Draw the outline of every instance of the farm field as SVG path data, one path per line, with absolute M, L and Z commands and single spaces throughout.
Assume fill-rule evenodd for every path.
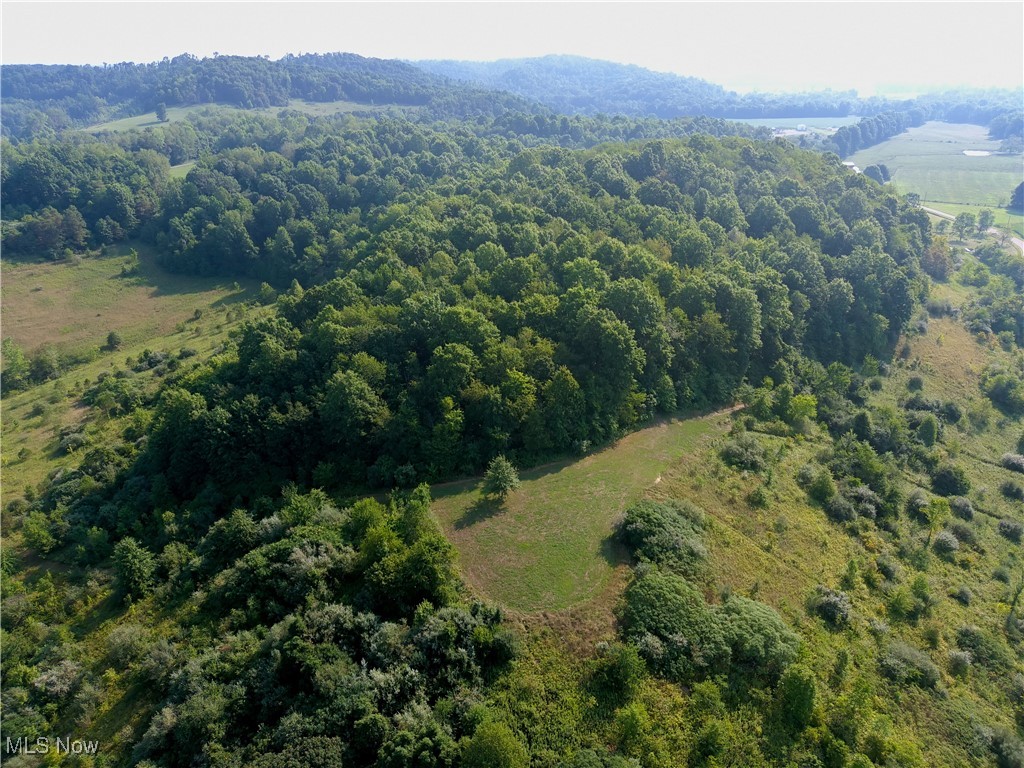
M 977 216 L 979 212 L 987 208 L 995 214 L 995 225 L 1011 231 L 1024 238 L 1024 214 L 1010 212 L 1006 209 L 992 206 L 985 206 L 938 202 L 932 201 L 924 201 L 925 206 L 955 216 L 961 212 L 967 212 Z
M 724 414 L 711 415 L 664 422 L 624 437 L 612 446 L 580 460 L 567 460 L 522 472 L 522 486 L 501 505 L 482 496 L 479 479 L 435 487 L 433 510 L 458 551 L 463 574 L 473 589 L 519 613 L 565 610 L 599 596 L 612 581 L 616 567 L 625 561 L 611 539 L 616 521 L 628 505 L 659 483 L 663 472 L 728 428 L 729 418 Z
M 927 203 L 948 203 L 995 208 L 1005 206 L 1013 189 L 1024 177 L 1024 157 L 1007 155 L 967 156 L 964 151 L 997 152 L 1000 142 L 989 139 L 985 128 L 975 125 L 942 123 L 933 121 L 899 135 L 887 141 L 856 153 L 847 158 L 862 169 L 873 164 L 885 164 L 891 172 L 893 185 L 904 193 L 915 192 Z

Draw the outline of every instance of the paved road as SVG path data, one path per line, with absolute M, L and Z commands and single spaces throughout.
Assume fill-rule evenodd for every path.
M 924 206 L 921 206 L 922 210 L 938 217 L 952 221 L 956 219 L 954 216 L 941 211 Z M 1014 246 L 1024 254 L 1024 240 L 1011 235 L 1010 239 Z M 1004 230 L 999 230 L 993 227 L 988 230 L 989 233 L 997 236 L 1004 234 Z

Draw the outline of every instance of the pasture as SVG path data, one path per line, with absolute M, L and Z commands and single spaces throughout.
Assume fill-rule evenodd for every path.
M 587 602 L 607 592 L 625 559 L 612 538 L 615 524 L 627 506 L 661 481 L 662 474 L 675 464 L 686 461 L 714 437 L 723 433 L 729 424 L 728 415 L 714 414 L 706 416 L 666 421 L 624 437 L 615 444 L 582 459 L 565 460 L 522 472 L 522 484 L 503 504 L 482 495 L 479 479 L 435 486 L 433 510 L 458 552 L 463 575 L 476 592 L 518 613 L 565 610 Z
M 902 193 L 918 193 L 927 204 L 942 210 L 940 203 L 1000 208 L 1007 204 L 1011 191 L 1024 177 L 1024 159 L 1019 155 L 996 155 L 1000 142 L 989 139 L 985 128 L 977 125 L 943 123 L 933 121 L 907 131 L 875 146 L 862 150 L 847 158 L 862 169 L 873 164 L 885 164 L 890 170 L 893 185 Z M 967 156 L 964 151 L 980 151 L 994 153 L 986 156 Z

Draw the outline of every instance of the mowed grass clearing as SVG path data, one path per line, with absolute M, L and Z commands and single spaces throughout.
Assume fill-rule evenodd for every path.
M 105 344 L 108 332 L 117 330 L 127 346 L 170 334 L 177 324 L 190 319 L 196 311 L 252 298 L 254 282 L 171 274 L 157 265 L 155 254 L 143 246 L 135 245 L 141 257 L 137 274 L 122 277 L 121 269 L 127 262 L 129 246 L 118 246 L 109 256 L 83 258 L 76 264 L 65 262 L 10 262 L 3 265 L 2 337 L 11 339 L 27 353 L 47 343 L 62 351 L 77 351 Z
M 915 192 L 927 201 L 973 205 L 993 208 L 1005 206 L 1013 189 L 1024 177 L 1024 158 L 1019 155 L 997 155 L 1000 142 L 989 139 L 986 128 L 977 125 L 944 123 L 932 121 L 911 129 L 889 140 L 854 154 L 847 159 L 862 169 L 873 164 L 885 164 L 891 172 L 893 185 L 904 193 Z M 986 151 L 994 153 L 987 156 L 966 156 L 963 151 Z
M 519 614 L 566 610 L 585 603 L 606 592 L 626 560 L 612 539 L 615 525 L 628 504 L 642 497 L 647 489 L 659 483 L 663 472 L 725 431 L 730 420 L 726 414 L 665 421 L 622 438 L 616 444 L 583 459 L 562 461 L 522 472 L 522 486 L 500 504 L 483 496 L 479 479 L 434 487 L 434 512 L 457 550 L 464 577 L 475 591 Z
M 326 116 L 342 113 L 369 111 L 375 112 L 390 109 L 408 110 L 416 108 L 402 105 L 372 105 L 343 100 L 324 102 L 311 102 L 293 99 L 285 106 L 276 106 L 247 109 L 225 104 L 207 103 L 167 108 L 167 122 L 161 122 L 156 117 L 155 112 L 150 112 L 97 124 L 80 129 L 87 133 L 116 132 L 142 128 L 152 128 L 187 119 L 190 115 L 205 111 L 212 112 L 239 112 L 275 115 L 286 109 L 298 111 L 313 116 Z

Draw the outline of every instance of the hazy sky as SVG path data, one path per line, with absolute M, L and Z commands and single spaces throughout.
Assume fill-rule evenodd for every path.
M 898 87 L 914 90 L 946 86 L 1019 87 L 1024 79 L 1022 40 L 1024 2 L 844 2 L 516 3 L 415 3 L 141 2 L 21 2 L 2 0 L 2 63 L 93 63 L 154 60 L 187 52 L 203 57 L 214 53 L 281 56 L 286 53 L 344 51 L 385 58 L 448 58 L 478 60 L 569 53 L 641 65 L 651 69 L 701 77 L 736 90 L 856 89 L 865 95 Z

